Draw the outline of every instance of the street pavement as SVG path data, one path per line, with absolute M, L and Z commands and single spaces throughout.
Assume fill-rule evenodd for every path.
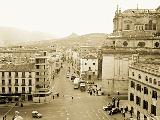
M 124 119 L 122 115 L 120 113 L 112 116 L 108 115 L 106 111 L 103 111 L 102 106 L 106 104 L 111 101 L 111 98 L 108 98 L 108 96 L 98 96 L 90 95 L 86 92 L 82 92 L 78 89 L 74 89 L 73 84 L 73 82 L 69 79 L 71 78 L 66 78 L 67 70 L 70 65 L 68 63 L 64 63 L 63 67 L 60 72 L 55 78 L 52 82 L 51 84 L 53 88 L 54 92 L 58 92 L 59 93 L 59 97 L 55 97 L 50 103 L 36 103 L 28 102 L 24 103 L 24 107 L 16 107 L 11 110 L 7 116 L 7 120 L 11 120 L 12 116 L 13 116 L 15 111 L 18 110 L 20 115 L 26 120 L 33 120 L 37 118 L 32 118 L 31 113 L 34 109 L 38 111 L 43 115 L 42 120 L 122 120 Z M 3 114 L 4 115 L 12 106 L 4 105 L 0 106 L 0 117 L 1 119 Z M 126 101 L 120 101 L 120 105 L 125 104 Z M 70 75 L 72 75 L 74 71 L 71 71 Z

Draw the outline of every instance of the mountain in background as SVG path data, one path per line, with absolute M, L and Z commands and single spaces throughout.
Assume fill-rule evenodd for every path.
M 72 34 L 66 37 L 57 39 L 53 39 L 40 41 L 32 42 L 28 42 L 21 44 L 22 46 L 35 47 L 45 47 L 53 45 L 63 46 L 67 47 L 80 46 L 100 46 L 104 44 L 106 39 L 108 35 L 109 34 L 101 33 L 94 33 L 82 35 L 77 35 L 76 33 L 72 33 Z
M 10 27 L 0 27 L 0 47 L 5 47 L 17 45 L 21 43 L 26 43 L 31 41 L 35 41 L 46 40 L 56 38 L 53 35 L 45 33 L 39 32 L 32 32 L 19 29 Z

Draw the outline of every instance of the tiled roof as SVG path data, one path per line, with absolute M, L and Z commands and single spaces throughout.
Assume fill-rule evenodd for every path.
M 29 63 L 31 64 L 21 64 L 17 65 L 11 64 L 7 64 L 3 65 L 0 67 L 0 71 L 34 71 L 35 68 L 35 64 L 33 63 Z

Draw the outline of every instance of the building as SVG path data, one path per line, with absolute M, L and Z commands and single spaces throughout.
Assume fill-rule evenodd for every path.
M 4 64 L 6 65 L 1 65 L 0 70 L 0 98 L 1 100 L 6 99 L 11 102 L 13 101 L 17 101 L 21 98 L 23 100 L 32 100 L 32 95 L 34 91 L 35 93 L 35 70 L 34 72 L 35 65 L 33 64 L 13 65 L 15 64 Z
M 113 21 L 114 26 L 113 33 L 109 36 L 106 39 L 105 45 L 111 47 L 122 48 L 120 47 L 127 48 L 142 48 L 159 49 L 160 47 L 160 7 L 156 8 L 158 9 L 138 9 L 140 8 L 134 9 L 128 9 L 122 12 L 122 11 L 117 8 Z
M 80 59 L 80 75 L 82 79 L 87 80 L 94 80 L 98 79 L 98 57 L 93 55 L 83 55 L 85 56 L 81 56 Z
M 141 37 L 148 36 L 153 36 L 153 32 L 154 33 L 160 32 L 160 20 L 159 22 L 160 16 L 160 7 L 159 7 L 156 9 L 139 9 L 137 6 L 137 9 L 128 9 L 122 12 L 117 8 L 117 9 L 115 13 L 115 16 L 113 20 L 114 27 L 113 32 L 114 33 L 117 35 L 125 37 L 129 37 L 127 36 L 133 37 L 137 36 Z
M 160 116 L 160 97 L 159 99 L 160 93 L 160 62 L 157 60 L 145 61 L 147 60 L 140 61 L 138 58 L 133 61 L 136 61 L 129 65 L 129 88 L 128 93 L 129 109 L 132 110 L 134 115 L 137 120 L 158 120 L 160 119 L 156 119 Z
M 46 89 L 50 87 L 50 85 L 52 74 L 52 69 L 51 71 L 52 67 L 51 64 L 49 62 L 49 57 L 47 56 L 47 52 L 45 51 L 41 51 L 43 52 L 39 52 L 41 53 L 35 57 L 35 76 L 36 92 L 42 91 L 40 90 L 45 89 Z

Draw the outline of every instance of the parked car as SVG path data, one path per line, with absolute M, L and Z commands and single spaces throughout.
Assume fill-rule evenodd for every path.
M 110 110 L 112 110 L 113 106 L 113 104 L 109 103 L 107 105 L 103 106 L 103 110 L 105 111 Z
M 111 115 L 115 114 L 120 113 L 120 109 L 117 107 L 115 108 L 113 108 L 109 111 L 108 112 L 109 115 Z
M 66 78 L 69 78 L 70 74 L 68 73 L 67 72 Z
M 73 75 L 72 74 L 71 79 L 72 81 L 77 77 Z
M 41 118 L 42 117 L 42 113 L 41 115 L 38 111 L 32 111 L 32 117 L 35 118 Z

